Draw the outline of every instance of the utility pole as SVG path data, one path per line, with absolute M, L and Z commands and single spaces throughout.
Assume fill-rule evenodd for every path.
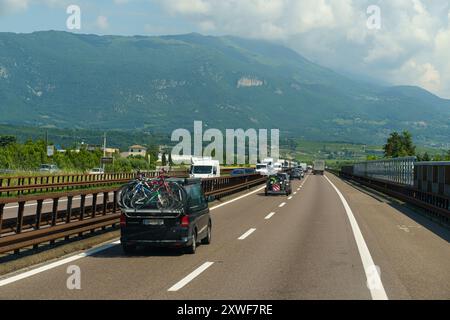
M 103 152 L 103 156 L 105 159 L 106 155 L 106 131 L 104 134 Z M 103 163 L 103 173 L 105 170 L 105 163 Z
M 47 160 L 48 156 L 48 130 L 46 130 L 45 133 L 45 150 L 44 150 L 46 157 Z

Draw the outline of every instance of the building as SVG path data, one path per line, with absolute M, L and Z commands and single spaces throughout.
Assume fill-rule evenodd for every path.
M 94 152 L 98 150 L 100 150 L 103 152 L 105 152 L 106 157 L 113 157 L 115 153 L 120 153 L 120 150 L 117 148 L 108 147 L 104 148 L 104 147 L 100 145 L 96 145 L 90 144 L 81 143 L 81 148 L 85 147 L 87 151 Z M 78 151 L 79 153 L 80 148 L 77 148 Z
M 129 147 L 128 152 L 125 152 L 121 153 L 121 156 L 127 158 L 125 157 L 134 156 L 140 156 L 145 157 L 147 152 L 147 148 L 143 146 L 139 145 L 134 145 Z
M 117 148 L 110 148 L 106 147 L 105 150 L 104 150 L 107 157 L 112 157 L 116 154 L 120 153 L 120 150 Z M 103 152 L 103 147 L 101 148 L 102 150 Z
M 171 155 L 172 161 L 175 164 L 182 164 L 189 165 L 193 162 L 192 161 L 193 156 L 187 155 Z M 161 163 L 162 163 L 162 161 L 163 153 L 159 153 L 158 156 L 158 162 Z M 168 163 L 169 159 L 169 155 L 170 154 L 166 153 L 166 160 Z

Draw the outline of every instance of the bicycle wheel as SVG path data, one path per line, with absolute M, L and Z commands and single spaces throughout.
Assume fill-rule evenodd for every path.
M 157 206 L 159 210 L 169 210 L 173 209 L 173 207 L 174 199 L 172 195 L 165 190 L 160 190 L 158 196 Z
M 149 205 L 154 197 L 155 197 L 155 193 L 150 191 L 148 191 L 144 188 L 143 188 L 139 190 L 138 190 L 131 200 L 132 207 L 137 210 L 146 209 Z
M 134 189 L 136 184 L 134 183 L 130 183 L 122 187 L 122 189 L 120 191 L 120 196 L 118 202 L 120 208 L 123 209 L 127 209 L 131 208 L 131 198 L 133 193 L 133 189 Z
M 168 187 L 168 191 L 171 196 L 173 199 L 173 209 L 181 209 L 186 205 L 187 201 L 187 194 L 184 188 L 179 184 L 175 182 L 169 182 Z

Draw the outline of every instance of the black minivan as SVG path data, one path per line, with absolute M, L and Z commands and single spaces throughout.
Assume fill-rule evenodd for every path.
M 126 254 L 133 254 L 138 246 L 165 247 L 182 248 L 188 253 L 195 254 L 198 243 L 206 244 L 210 244 L 211 240 L 212 222 L 208 205 L 208 201 L 203 192 L 200 179 L 180 179 L 172 178 L 166 180 L 178 183 L 186 191 L 186 200 L 183 208 L 172 211 L 162 211 L 156 208 L 152 209 L 138 210 L 123 210 L 120 221 L 121 231 L 121 242 L 123 250 Z

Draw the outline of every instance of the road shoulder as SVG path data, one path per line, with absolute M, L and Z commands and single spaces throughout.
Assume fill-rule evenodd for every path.
M 442 227 L 424 218 L 406 206 L 377 195 L 361 191 L 339 178 L 331 174 L 326 174 L 343 194 L 353 211 L 375 261 L 379 265 L 382 279 L 389 297 L 393 299 L 450 299 L 450 276 L 447 271 L 450 260 L 449 231 Z

